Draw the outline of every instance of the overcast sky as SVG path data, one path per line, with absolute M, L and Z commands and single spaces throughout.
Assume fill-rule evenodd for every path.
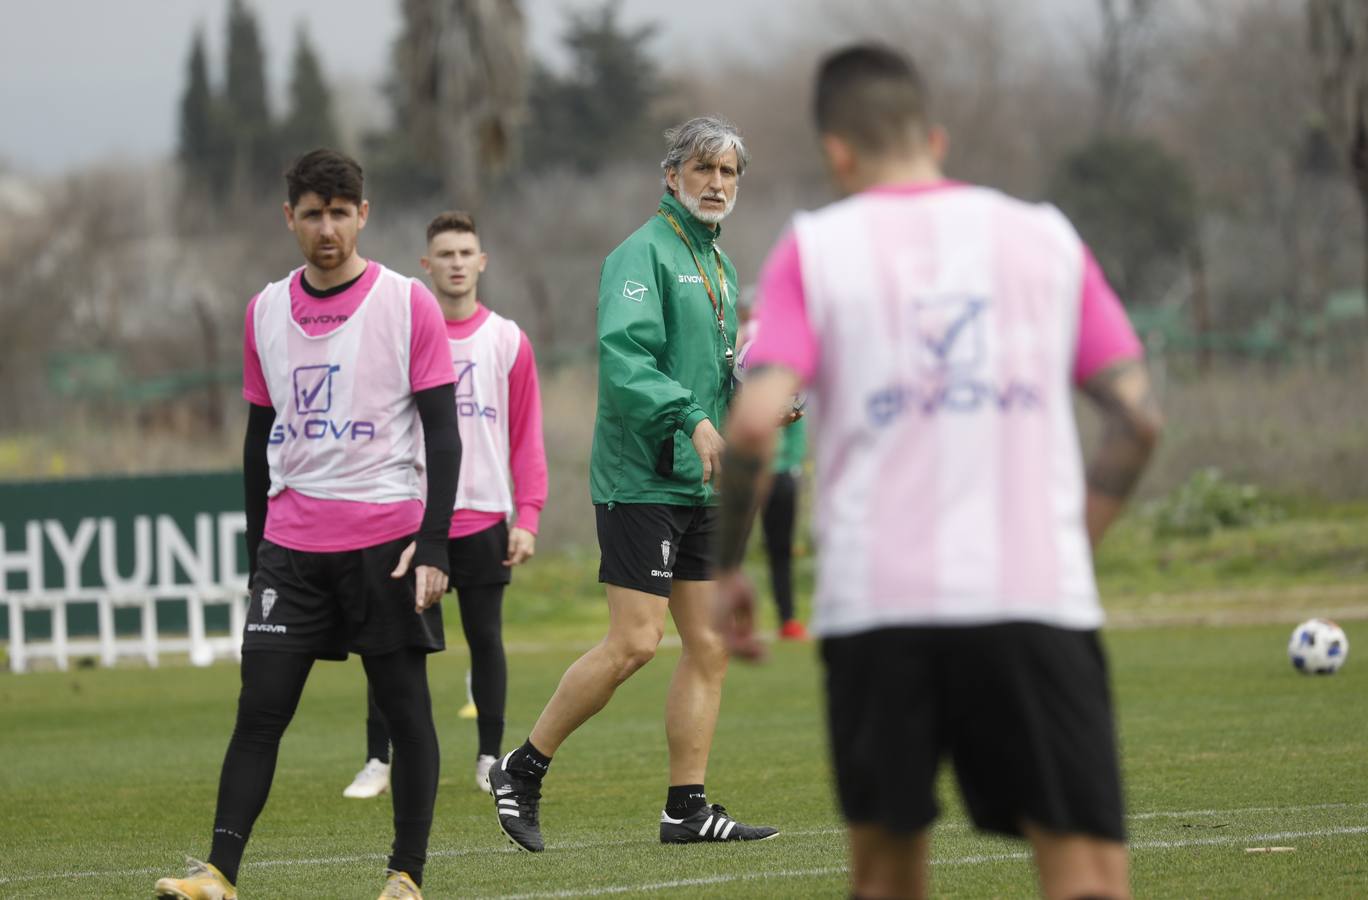
M 227 0 L 0 0 L 4 20 L 0 39 L 0 163 L 35 174 L 53 174 L 105 159 L 143 160 L 169 156 L 174 150 L 178 100 L 183 90 L 188 49 L 195 28 L 205 28 L 213 79 L 221 78 Z M 1095 0 L 669 0 L 619 0 L 625 25 L 656 22 L 662 31 L 651 43 L 672 69 L 715 53 L 761 62 L 785 51 L 802 33 L 834 34 L 847 13 L 878 4 L 962 3 L 992 8 L 995 1 L 1022 5 L 1013 9 L 1071 44 L 1096 27 Z M 282 106 L 297 25 L 304 23 L 319 50 L 327 77 L 337 93 L 344 120 L 353 127 L 383 125 L 388 110 L 375 101 L 375 90 L 387 72 L 390 48 L 400 26 L 400 0 L 247 0 L 258 16 L 268 63 L 268 83 L 277 113 Z M 532 50 L 541 60 L 563 61 L 560 42 L 568 10 L 599 8 L 604 0 L 521 0 Z
M 196 27 L 206 27 L 213 78 L 220 74 L 227 0 L 3 0 L 4 23 L 0 40 L 0 161 L 29 173 L 52 174 L 110 157 L 138 160 L 168 155 L 174 148 L 177 110 L 191 35 Z M 248 0 L 258 17 L 268 61 L 268 83 L 277 101 L 284 91 L 297 23 L 304 22 L 322 56 L 327 78 L 347 95 L 362 96 L 385 75 L 390 45 L 400 27 L 399 0 Z M 655 44 L 676 53 L 707 35 L 720 36 L 728 48 L 741 48 L 762 22 L 795 5 L 787 0 L 623 0 L 622 15 L 628 25 L 660 20 L 665 31 Z M 532 50 L 544 58 L 556 55 L 567 9 L 598 7 L 599 0 L 523 0 Z

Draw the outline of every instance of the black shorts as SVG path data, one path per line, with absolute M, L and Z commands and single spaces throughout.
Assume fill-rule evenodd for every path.
M 419 614 L 415 612 L 415 584 L 412 572 L 402 580 L 389 577 L 410 539 L 406 537 L 365 549 L 339 552 L 311 552 L 294 550 L 263 540 L 258 551 L 258 566 L 251 584 L 251 597 L 243 638 L 243 651 L 283 651 L 336 660 L 346 659 L 349 651 L 361 655 L 381 655 L 408 647 L 437 652 L 445 647 L 441 607 L 439 603 Z
M 695 507 L 658 504 L 596 504 L 596 526 L 601 555 L 599 582 L 666 597 L 670 597 L 672 581 L 707 581 L 714 577 L 714 546 L 718 516 L 716 507 Z
M 508 553 L 509 531 L 506 521 L 501 521 L 491 527 L 463 537 L 448 539 L 449 581 L 451 588 L 508 585 L 511 581 L 512 567 L 504 565 Z
M 880 825 L 902 834 L 927 828 L 939 813 L 933 792 L 941 757 L 950 756 L 969 815 L 979 829 L 1019 836 L 1023 820 L 1056 832 L 1079 833 L 1120 842 L 1125 839 L 1122 797 L 1106 663 L 1096 632 L 1083 632 L 1030 623 L 1010 623 L 976 627 L 917 627 L 882 629 L 823 641 L 829 734 L 840 805 L 850 823 Z

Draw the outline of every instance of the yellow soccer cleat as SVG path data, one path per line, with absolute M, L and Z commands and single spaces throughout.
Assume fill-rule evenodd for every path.
M 162 878 L 155 883 L 156 897 L 178 900 L 237 900 L 237 893 L 235 888 L 215 866 L 188 857 L 186 861 L 188 872 L 186 878 Z
M 458 718 L 472 720 L 478 718 L 478 712 L 473 698 L 472 687 L 473 671 L 467 670 L 465 681 L 467 691 L 467 703 L 458 711 Z
M 422 896 L 418 887 L 407 873 L 387 869 L 387 879 L 384 889 L 377 900 L 422 900 Z

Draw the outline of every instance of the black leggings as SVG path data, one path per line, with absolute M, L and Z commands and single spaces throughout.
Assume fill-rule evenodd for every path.
M 282 735 L 294 714 L 314 659 L 290 653 L 248 652 L 243 655 L 237 720 L 222 768 L 210 861 L 235 885 L 245 844 L 269 794 Z M 431 711 L 424 650 L 406 649 L 383 655 L 362 657 L 369 683 L 391 729 L 395 753 L 391 776 L 395 836 L 388 867 L 407 873 L 421 883 L 439 775 L 440 753 Z
M 505 584 L 457 587 L 457 593 L 463 630 L 471 658 L 471 691 L 477 711 L 478 755 L 499 756 L 504 729 L 507 686 L 507 664 L 502 638 L 501 613 Z M 368 696 L 367 731 L 367 759 L 389 760 L 389 733 L 371 692 Z
M 797 480 L 794 475 L 784 472 L 774 475 L 770 492 L 762 513 L 762 530 L 769 566 L 772 587 L 781 623 L 793 619 L 795 615 L 792 580 L 792 549 L 796 518 Z

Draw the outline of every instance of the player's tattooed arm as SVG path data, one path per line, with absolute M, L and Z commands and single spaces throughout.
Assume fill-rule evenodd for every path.
M 732 656 L 755 661 L 764 656 L 764 646 L 755 633 L 756 593 L 741 567 L 750 528 L 767 486 L 766 482 L 774 450 L 780 409 L 791 406 L 792 395 L 799 383 L 796 374 L 783 368 L 756 367 L 734 399 L 727 422 L 727 448 L 722 463 L 719 561 L 720 565 L 714 611 L 714 625 Z
M 764 457 L 753 449 L 728 447 L 724 455 L 721 484 L 719 565 L 724 570 L 738 569 L 743 561 L 751 527 L 758 506 L 762 480 L 766 467 Z
M 778 428 L 782 418 L 776 411 L 791 408 L 792 395 L 798 386 L 798 376 L 784 368 L 763 366 L 752 371 L 734 400 L 728 416 L 726 450 L 722 461 L 719 564 L 724 571 L 739 568 L 751 526 L 766 487 L 769 464 L 773 457 Z
M 1161 413 L 1143 362 L 1136 360 L 1127 360 L 1104 370 L 1091 378 L 1083 385 L 1083 391 L 1095 404 L 1103 420 L 1103 437 L 1087 468 L 1088 501 L 1087 520 L 1089 534 L 1094 546 L 1117 516 L 1143 474 L 1162 432 L 1163 422 Z

